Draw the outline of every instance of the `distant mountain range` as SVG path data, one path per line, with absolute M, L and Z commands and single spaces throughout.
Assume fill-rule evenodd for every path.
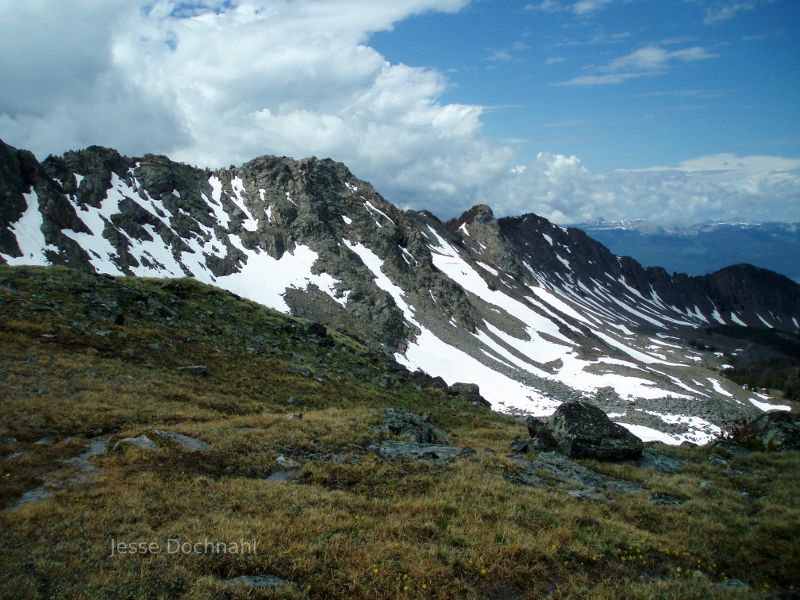
M 94 147 L 39 162 L 33 154 L 0 143 L 0 265 L 63 265 L 103 275 L 172 278 L 191 277 L 280 311 L 321 323 L 359 339 L 374 351 L 397 361 L 397 369 L 422 370 L 449 383 L 474 383 L 497 411 L 549 414 L 563 401 L 590 395 L 598 406 L 641 437 L 676 443 L 709 441 L 727 424 L 773 407 L 766 398 L 725 378 L 722 372 L 750 347 L 741 335 L 786 335 L 793 341 L 800 332 L 800 286 L 784 276 L 742 263 L 704 276 L 671 275 L 661 268 L 644 268 L 634 259 L 618 256 L 577 228 L 563 228 L 533 214 L 496 219 L 488 206 L 479 204 L 447 224 L 425 211 L 401 211 L 341 164 L 327 159 L 262 156 L 237 167 L 217 170 L 197 169 L 154 154 L 128 158 L 109 148 Z
M 633 257 L 644 266 L 660 266 L 669 271 L 697 275 L 708 274 L 733 264 L 746 263 L 772 270 L 800 282 L 800 223 L 750 223 L 722 222 L 687 225 L 662 226 L 642 220 L 607 221 L 603 219 L 575 225 L 606 246 L 615 254 Z

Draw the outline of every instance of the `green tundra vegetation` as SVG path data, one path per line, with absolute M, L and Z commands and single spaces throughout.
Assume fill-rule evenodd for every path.
M 610 598 L 759 598 L 800 587 L 800 469 L 796 452 L 752 452 L 721 463 L 710 459 L 712 447 L 658 447 L 659 452 L 684 462 L 681 473 L 665 474 L 632 465 L 578 461 L 599 472 L 639 483 L 651 492 L 679 500 L 680 504 L 656 505 L 648 494 L 609 495 L 607 500 L 578 499 L 562 488 L 537 489 L 516 484 L 509 446 L 514 437 L 527 435 L 524 422 L 447 394 L 435 379 L 396 370 L 391 361 L 336 331 L 326 331 L 190 280 L 111 279 L 62 268 L 2 268 L 0 274 L 0 594 L 4 598 Z M 471 447 L 476 453 L 451 460 L 391 461 L 369 450 L 372 439 L 392 437 L 375 431 L 390 406 L 425 414 L 460 447 Z M 112 540 L 130 543 L 179 541 L 256 542 L 256 552 L 214 552 L 111 554 Z M 117 441 L 144 435 L 155 440 L 154 430 L 177 432 L 208 444 L 201 451 L 163 442 L 150 449 Z M 226 585 L 226 581 L 243 576 L 273 576 L 284 583 L 279 586 Z M 274 481 L 280 459 L 300 464 L 293 476 Z M 87 457 L 86 451 L 101 440 L 108 449 Z

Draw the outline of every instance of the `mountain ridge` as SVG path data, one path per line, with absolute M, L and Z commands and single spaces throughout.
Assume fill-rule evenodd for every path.
M 177 163 L 163 156 L 125 157 L 111 149 L 94 147 L 37 162 L 32 154 L 0 144 L 0 261 L 10 264 L 61 264 L 112 275 L 193 277 L 281 311 L 318 321 L 364 341 L 412 370 L 421 369 L 450 383 L 475 382 L 497 410 L 547 414 L 562 401 L 592 393 L 599 405 L 638 432 L 673 442 L 709 440 L 723 424 L 757 413 L 767 402 L 718 376 L 727 357 L 686 347 L 686 337 L 700 327 L 733 324 L 800 332 L 800 286 L 745 266 L 700 279 L 668 274 L 662 269 L 644 269 L 633 259 L 616 256 L 579 230 L 560 227 L 534 215 L 496 219 L 488 205 L 478 205 L 447 225 L 427 211 L 401 211 L 343 165 L 328 159 L 261 156 L 238 167 L 211 171 Z

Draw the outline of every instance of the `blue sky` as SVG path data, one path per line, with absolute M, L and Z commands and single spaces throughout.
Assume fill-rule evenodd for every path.
M 795 0 L 398 0 L 383 2 L 355 0 L 25 0 L 0 0 L 0 54 L 14 59 L 0 62 L 0 138 L 41 157 L 95 144 L 113 147 L 128 155 L 160 153 L 193 165 L 214 167 L 240 163 L 265 154 L 329 157 L 341 161 L 401 208 L 427 209 L 447 219 L 479 202 L 490 204 L 499 216 L 534 212 L 561 224 L 593 220 L 642 218 L 657 222 L 748 221 L 800 221 L 800 55 L 796 33 L 800 28 L 800 4 Z
M 509 0 L 501 2 L 475 2 L 457 14 L 429 14 L 405 20 L 392 31 L 375 34 L 370 43 L 391 61 L 429 67 L 446 73 L 450 84 L 442 99 L 447 102 L 479 104 L 489 107 L 483 119 L 487 136 L 519 146 L 522 158 L 530 160 L 541 150 L 579 155 L 588 168 L 604 170 L 674 164 L 701 155 L 724 153 L 800 156 L 800 35 L 800 5 L 797 1 L 709 3 L 680 0 L 648 0 L 584 3 L 584 12 L 576 12 L 576 2 L 530 2 Z

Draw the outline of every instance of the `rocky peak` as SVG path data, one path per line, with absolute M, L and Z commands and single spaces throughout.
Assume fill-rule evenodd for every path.
M 459 217 L 448 224 L 456 231 L 462 224 L 485 223 L 489 223 L 495 221 L 494 213 L 488 205 L 484 204 L 478 204 L 467 210 Z

